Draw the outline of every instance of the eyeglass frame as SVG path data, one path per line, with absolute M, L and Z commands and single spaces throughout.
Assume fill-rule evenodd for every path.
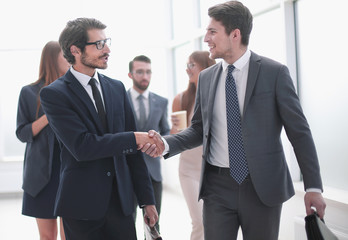
M 134 69 L 133 74 L 135 74 L 139 76 L 144 76 L 146 74 L 150 76 L 152 75 L 152 71 L 150 70 L 144 70 L 146 71 L 142 70 L 135 70 Z
M 109 46 L 111 46 L 111 38 L 106 38 L 106 39 L 93 42 L 86 42 L 85 45 L 96 45 L 97 50 L 102 50 L 105 46 L 106 43 Z M 97 47 L 101 44 L 103 45 L 101 47 Z
M 186 65 L 188 69 L 191 69 L 197 64 L 193 63 L 187 63 L 187 65 Z

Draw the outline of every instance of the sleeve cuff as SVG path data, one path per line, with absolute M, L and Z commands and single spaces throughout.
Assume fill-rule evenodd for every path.
M 162 137 L 161 138 L 164 144 L 165 148 L 162 154 L 163 157 L 165 155 L 168 154 L 170 149 L 169 150 L 169 146 L 166 140 Z
M 311 192 L 322 193 L 321 189 L 315 188 L 309 188 L 305 190 L 307 191 L 305 192 Z

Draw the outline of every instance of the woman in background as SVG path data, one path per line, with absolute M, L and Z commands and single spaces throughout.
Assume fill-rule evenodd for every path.
M 39 95 L 40 90 L 51 83 L 64 74 L 70 66 L 63 56 L 59 44 L 55 41 L 51 41 L 46 44 L 42 51 L 40 63 L 39 74 L 38 80 L 31 84 L 23 87 L 20 93 L 18 105 L 16 135 L 19 140 L 26 143 L 26 147 L 24 159 L 23 178 L 23 183 L 22 187 L 24 191 L 23 197 L 22 214 L 36 218 L 40 236 L 40 239 L 57 239 L 58 230 L 57 217 L 54 216 L 54 207 L 57 189 L 59 184 L 60 164 L 60 152 L 57 140 L 52 130 L 48 124 L 46 116 L 42 110 Z M 60 233 L 61 239 L 65 239 L 62 222 L 60 220 Z
M 202 221 L 203 202 L 202 200 L 198 201 L 200 176 L 203 150 L 202 146 L 182 152 L 180 156 L 179 169 L 179 178 L 183 193 L 188 207 L 192 222 L 191 240 L 203 240 L 204 238 L 203 219 Z M 189 78 L 189 83 L 188 87 L 184 92 L 180 93 L 173 99 L 172 112 L 174 112 L 186 110 L 187 114 L 187 126 L 189 126 L 192 118 L 199 73 L 204 69 L 215 64 L 215 60 L 209 59 L 209 51 L 194 51 L 189 57 L 186 71 Z M 174 134 L 178 132 L 178 126 L 180 126 L 179 118 L 172 116 L 172 125 L 171 134 Z

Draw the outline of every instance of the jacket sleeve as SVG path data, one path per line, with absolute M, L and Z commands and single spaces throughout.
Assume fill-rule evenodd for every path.
M 323 189 L 318 158 L 314 142 L 309 125 L 304 114 L 294 87 L 287 67 L 282 66 L 279 72 L 279 75 L 277 83 L 277 102 L 280 115 L 288 138 L 292 145 L 299 165 L 302 173 L 305 189 L 312 188 L 316 188 Z
M 176 134 L 172 135 L 164 136 L 164 138 L 167 142 L 169 146 L 169 153 L 164 156 L 164 158 L 168 158 L 180 153 L 183 151 L 197 147 L 203 144 L 203 128 L 202 117 L 201 106 L 200 97 L 201 99 L 200 92 L 200 88 L 201 84 L 199 82 L 196 98 L 193 117 L 192 117 L 190 126 L 184 130 Z
M 33 140 L 32 123 L 34 121 L 31 116 L 32 115 L 31 110 L 34 106 L 30 106 L 31 102 L 29 98 L 29 94 L 26 87 L 23 87 L 20 93 L 18 104 L 17 115 L 17 116 L 16 137 L 22 142 L 32 142 Z
M 94 123 L 91 120 L 76 102 L 57 88 L 48 86 L 42 89 L 40 95 L 43 108 L 46 114 L 51 126 L 57 137 L 64 145 L 74 157 L 78 161 L 88 161 L 125 154 L 125 150 L 129 154 L 135 154 L 137 148 L 134 133 L 132 132 L 120 132 L 112 134 L 109 133 L 101 135 L 97 134 Z

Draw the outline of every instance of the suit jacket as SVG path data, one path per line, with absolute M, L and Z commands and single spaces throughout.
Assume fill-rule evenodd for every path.
M 39 92 L 44 83 L 42 80 L 39 84 L 24 86 L 20 92 L 17 115 L 17 124 L 16 133 L 17 137 L 21 142 L 25 142 L 26 146 L 24 158 L 23 175 L 23 183 L 22 187 L 25 192 L 34 197 L 47 185 L 51 177 L 55 138 L 54 134 L 50 126 L 48 125 L 44 128 L 34 137 L 32 130 L 32 124 L 36 119 L 37 103 Z M 38 113 L 38 117 L 40 117 L 44 114 L 41 106 Z
M 242 135 L 251 179 L 258 195 L 262 202 L 269 206 L 279 205 L 295 194 L 285 157 L 280 137 L 283 126 L 294 149 L 302 174 L 305 188 L 317 188 L 322 189 L 322 184 L 316 151 L 310 130 L 302 109 L 287 67 L 270 59 L 259 56 L 252 51 L 250 61 L 242 122 Z M 211 137 L 210 129 L 216 89 L 222 70 L 222 64 L 219 63 L 201 72 L 199 81 L 192 125 L 187 129 L 176 135 L 164 137 L 169 144 L 170 152 L 166 157 L 172 156 L 184 150 L 198 146 L 203 143 L 203 164 L 201 176 L 200 198 L 204 190 L 204 183 L 203 175 L 206 161 L 209 156 L 210 141 Z
M 170 128 L 168 122 L 168 109 L 167 111 L 168 100 L 165 98 L 158 95 L 154 93 L 150 92 L 149 95 L 149 113 L 146 125 L 141 131 L 145 131 L 154 130 L 158 132 L 163 136 L 169 134 Z M 160 182 L 163 180 L 161 172 L 161 157 L 152 158 L 144 153 L 144 159 L 151 177 L 154 181 Z M 134 105 L 132 101 L 130 89 L 127 92 L 135 117 L 136 115 L 134 109 Z M 137 123 L 137 117 L 136 120 Z
M 51 126 L 61 144 L 61 178 L 56 201 L 55 214 L 59 216 L 81 219 L 99 219 L 106 214 L 111 194 L 113 181 L 116 180 L 117 189 L 124 215 L 129 215 L 133 213 L 134 193 L 135 192 L 140 205 L 154 205 L 155 203 L 151 181 L 141 152 L 137 151 L 137 147 L 134 134 L 135 122 L 132 110 L 123 84 L 119 81 L 111 79 L 99 73 L 99 78 L 103 94 L 109 132 L 104 134 L 102 124 L 92 101 L 83 87 L 69 70 L 65 75 L 41 90 L 40 94 L 43 108 Z

